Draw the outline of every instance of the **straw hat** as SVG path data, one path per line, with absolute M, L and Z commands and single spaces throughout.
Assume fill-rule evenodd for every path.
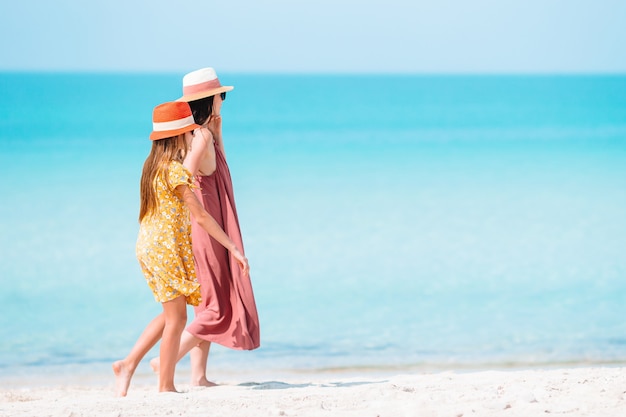
M 185 102 L 166 102 L 155 107 L 153 111 L 153 131 L 150 135 L 150 140 L 157 140 L 175 136 L 202 127 L 195 123 L 189 104 Z
M 209 67 L 187 73 L 183 78 L 183 96 L 176 101 L 183 101 L 187 102 L 197 100 L 233 90 L 234 86 L 222 86 L 214 69 Z

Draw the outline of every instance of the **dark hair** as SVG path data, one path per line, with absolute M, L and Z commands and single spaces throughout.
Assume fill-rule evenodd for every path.
M 208 119 L 211 115 L 213 106 L 214 96 L 204 98 L 189 102 L 195 122 L 200 125 L 203 125 Z

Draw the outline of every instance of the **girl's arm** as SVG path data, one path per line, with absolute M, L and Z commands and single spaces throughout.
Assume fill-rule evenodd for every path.
M 184 202 L 199 225 L 204 228 L 207 233 L 230 251 L 237 261 L 245 275 L 249 275 L 249 269 L 248 260 L 232 241 L 210 214 L 204 209 L 194 193 L 188 186 L 183 184 L 176 187 L 176 193 Z

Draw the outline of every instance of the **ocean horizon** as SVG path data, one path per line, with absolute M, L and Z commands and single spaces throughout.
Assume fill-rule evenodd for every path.
M 246 353 L 214 345 L 209 360 L 209 373 L 248 370 L 305 372 L 574 366 L 626 364 L 626 112 L 626 75 L 305 75 L 220 73 L 222 84 L 236 86 L 227 96 L 222 112 L 225 144 L 261 326 L 261 348 Z M 0 171 L 3 175 L 0 211 L 0 305 L 0 372 L 5 378 L 81 369 L 87 374 L 125 356 L 149 320 L 160 311 L 135 260 L 140 170 L 149 151 L 152 108 L 181 95 L 181 74 L 0 73 Z M 187 359 L 178 368 L 188 370 Z

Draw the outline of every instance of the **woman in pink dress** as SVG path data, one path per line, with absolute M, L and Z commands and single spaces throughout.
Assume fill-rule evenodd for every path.
M 210 346 L 213 342 L 232 349 L 253 350 L 260 346 L 260 328 L 254 296 L 249 275 L 243 274 L 232 255 L 213 239 L 192 219 L 192 246 L 203 303 L 195 307 L 195 318 L 182 335 L 179 353 L 179 359 L 191 352 L 191 384 L 198 386 L 214 386 L 205 376 Z M 203 127 L 196 131 L 183 165 L 196 177 L 198 187 L 195 191 L 198 199 L 238 247 L 244 250 L 235 203 L 230 173 L 225 157 L 222 135 L 220 110 L 226 95 L 234 87 L 221 85 L 213 68 L 204 68 L 185 75 L 183 79 L 183 96 L 178 101 L 189 101 L 195 121 Z M 158 372 L 158 360 L 152 360 L 153 368 Z

